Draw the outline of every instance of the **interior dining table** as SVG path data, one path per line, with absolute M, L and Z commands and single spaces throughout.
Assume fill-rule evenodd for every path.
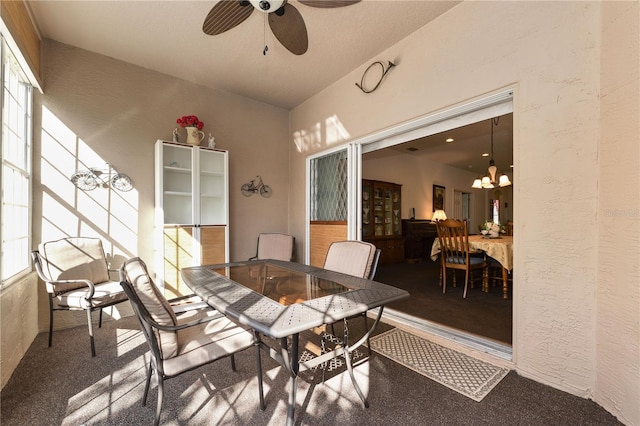
M 288 401 L 287 425 L 293 424 L 295 415 L 296 381 L 299 373 L 325 363 L 335 357 L 343 355 L 353 386 L 366 407 L 368 402 L 355 379 L 350 354 L 366 341 L 379 323 L 385 304 L 408 297 L 409 293 L 404 290 L 370 280 L 298 263 L 273 260 L 258 260 L 185 268 L 181 270 L 181 276 L 188 287 L 207 304 L 239 323 L 252 329 L 260 348 L 284 367 L 290 373 L 290 385 Z M 310 360 L 299 361 L 299 333 L 363 313 L 378 307 L 376 319 L 357 342 L 351 343 L 345 326 L 345 335 L 335 347 Z M 275 349 L 262 340 L 261 335 L 280 341 L 279 349 Z M 260 406 L 264 410 L 264 396 L 260 388 Z
M 468 239 L 470 249 L 482 251 L 488 256 L 499 262 L 502 267 L 502 285 L 503 299 L 509 299 L 509 294 L 508 275 L 513 268 L 513 236 L 507 236 L 491 237 L 482 235 L 469 235 Z M 440 252 L 440 242 L 437 237 L 432 245 L 431 254 L 431 260 L 437 260 Z M 483 290 L 488 292 L 488 277 L 485 275 L 483 282 Z

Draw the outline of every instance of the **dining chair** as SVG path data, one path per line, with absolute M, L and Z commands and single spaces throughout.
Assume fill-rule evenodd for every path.
M 295 257 L 295 238 L 290 235 L 279 233 L 261 233 L 258 237 L 256 255 L 250 258 L 249 260 L 253 260 L 270 259 L 286 261 L 293 261 Z
M 232 370 L 236 371 L 234 354 L 252 346 L 256 347 L 260 407 L 264 410 L 264 403 L 259 342 L 252 333 L 229 319 L 214 309 L 189 310 L 178 315 L 174 310 L 172 304 L 173 300 L 167 300 L 151 279 L 145 264 L 139 257 L 126 260 L 120 271 L 121 285 L 128 297 L 151 351 L 142 405 L 146 404 L 152 374 L 155 372 L 158 386 L 158 394 L 154 425 L 159 424 L 164 396 L 164 381 L 208 364 L 225 357 L 230 357 Z
M 505 235 L 509 236 L 513 236 L 513 221 L 507 221 L 505 225 Z
M 463 221 L 455 219 L 445 219 L 436 223 L 441 252 L 440 256 L 441 260 L 441 266 L 443 294 L 446 293 L 447 275 L 446 273 L 447 269 L 453 269 L 453 276 L 455 281 L 455 270 L 465 270 L 465 284 L 463 292 L 463 298 L 466 298 L 470 274 L 474 271 L 480 270 L 484 273 L 486 270 L 487 264 L 484 256 L 473 256 L 482 253 L 469 248 L 467 221 Z
M 49 302 L 49 335 L 48 346 L 52 347 L 53 315 L 54 311 L 65 311 L 82 310 L 86 311 L 92 358 L 96 356 L 93 328 L 92 312 L 99 309 L 99 329 L 102 324 L 102 309 L 127 301 L 127 296 L 117 281 L 111 281 L 109 273 L 118 271 L 109 269 L 107 263 L 101 240 L 97 238 L 77 237 L 71 237 L 39 244 L 38 249 L 31 252 L 31 257 L 38 275 L 45 284 Z
M 374 244 L 366 242 L 354 240 L 333 242 L 329 247 L 323 268 L 329 270 L 372 280 L 376 272 L 381 250 L 376 248 Z M 335 336 L 335 322 L 328 325 L 331 327 L 331 336 L 322 335 L 322 347 L 324 348 L 327 340 L 340 341 Z M 368 328 L 366 312 L 361 314 L 364 320 L 366 331 Z M 343 320 L 346 330 L 348 326 L 348 320 L 355 317 L 350 317 Z M 370 345 L 368 339 L 367 344 L 370 353 Z
M 363 278 L 372 279 L 375 275 L 380 254 L 380 250 L 374 244 L 366 242 L 354 240 L 338 241 L 332 243 L 329 247 L 323 268 L 334 271 Z

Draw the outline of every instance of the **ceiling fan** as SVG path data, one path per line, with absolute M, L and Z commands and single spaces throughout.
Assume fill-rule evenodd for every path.
M 255 9 L 267 15 L 270 28 L 275 36 L 285 48 L 294 54 L 301 55 L 307 51 L 308 45 L 308 36 L 304 21 L 299 11 L 285 0 L 220 0 L 209 12 L 203 23 L 203 33 L 210 35 L 217 35 L 225 32 L 237 26 L 248 18 Z M 332 8 L 348 6 L 361 0 L 297 0 L 304 5 L 319 8 Z M 267 46 L 262 54 L 266 54 Z

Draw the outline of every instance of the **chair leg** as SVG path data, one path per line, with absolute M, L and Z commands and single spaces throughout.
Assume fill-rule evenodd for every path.
M 164 392 L 163 380 L 160 374 L 157 374 L 158 382 L 158 396 L 156 412 L 154 426 L 158 426 L 159 424 L 161 413 L 162 406 L 163 402 Z
M 447 277 L 446 271 L 446 267 L 444 267 L 441 269 L 442 279 L 442 291 L 444 295 L 446 293 Z
M 102 322 L 103 312 L 102 308 L 100 308 L 99 313 L 99 328 L 101 328 Z
M 90 338 L 91 350 L 92 357 L 95 357 L 96 355 L 94 339 L 92 321 L 91 309 L 89 308 L 85 310 L 87 311 L 88 326 L 89 334 Z
M 465 283 L 463 293 L 463 298 L 466 298 L 468 285 L 469 279 L 470 271 L 468 268 L 465 273 Z
M 53 321 L 53 301 L 51 297 L 49 297 L 49 304 L 50 310 L 49 315 L 49 334 L 48 347 L 52 347 L 52 341 Z
M 232 354 L 230 355 L 231 365 L 232 371 L 236 372 L 236 367 L 234 354 Z
M 152 362 L 150 362 L 147 374 L 144 393 L 143 398 L 142 405 L 146 407 L 146 404 L 148 393 L 150 387 L 151 377 L 153 373 L 153 367 Z

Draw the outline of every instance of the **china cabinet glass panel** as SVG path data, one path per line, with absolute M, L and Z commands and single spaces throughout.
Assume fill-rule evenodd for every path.
M 155 265 L 158 284 L 169 297 L 179 296 L 189 291 L 182 282 L 179 272 L 181 268 L 209 263 L 228 263 L 228 151 L 211 149 L 164 141 L 156 141 L 156 258 Z
M 404 240 L 402 236 L 401 203 L 401 185 L 387 182 L 363 179 L 362 184 L 362 239 L 376 245 L 381 251 L 380 263 L 391 263 L 404 261 Z

